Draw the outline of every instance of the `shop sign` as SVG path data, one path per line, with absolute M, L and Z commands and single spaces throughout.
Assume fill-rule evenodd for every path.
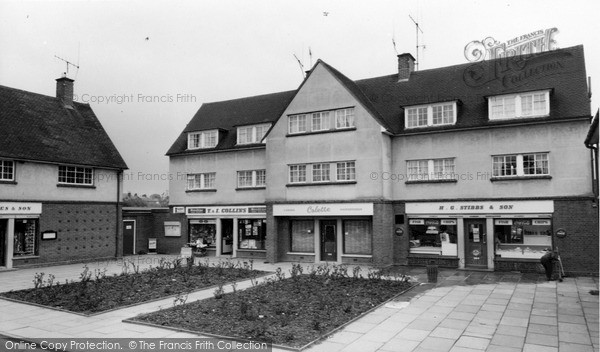
M 173 207 L 173 213 L 177 214 L 178 213 L 185 213 L 185 207 Z
M 409 214 L 521 214 L 544 213 L 546 214 L 554 212 L 554 206 L 553 201 L 483 201 L 479 202 L 475 201 L 467 202 L 439 202 L 417 203 L 406 203 L 406 213 Z
M 567 234 L 565 230 L 561 228 L 562 229 L 558 229 L 555 233 L 558 238 L 565 238 Z
M 266 206 L 223 206 L 221 207 L 186 207 L 186 215 L 232 215 L 239 214 L 266 215 Z
M 455 225 L 457 224 L 456 220 L 450 220 L 444 219 L 442 220 L 441 221 L 441 225 Z
M 373 215 L 373 203 L 324 203 L 322 204 L 278 204 L 273 206 L 273 215 L 276 216 L 358 216 Z
M 511 226 L 513 225 L 513 221 L 510 219 L 496 219 L 495 221 L 495 225 L 500 225 Z
M 8 203 L 0 202 L 0 215 L 21 215 L 38 214 L 42 214 L 42 203 L 26 203 L 14 202 Z
M 549 226 L 551 225 L 551 221 L 549 220 L 541 220 L 533 219 L 532 222 L 533 225 L 542 226 Z
M 424 225 L 424 219 L 410 219 L 409 221 L 409 225 Z

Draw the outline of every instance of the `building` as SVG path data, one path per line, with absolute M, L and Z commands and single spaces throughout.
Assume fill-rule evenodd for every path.
M 0 267 L 8 268 L 93 260 L 120 256 L 121 246 L 120 219 L 121 175 L 126 165 L 89 105 L 73 102 L 73 80 L 65 77 L 56 80 L 56 98 L 7 87 L 0 85 L 0 130 L 3 136 L 0 140 Z
M 420 71 L 414 71 L 414 58 L 409 54 L 398 55 L 398 72 L 387 76 L 354 81 L 319 59 L 296 91 L 204 104 L 166 154 L 170 157 L 170 215 L 180 232 L 170 240 L 182 244 L 202 238 L 215 255 L 264 258 L 270 262 L 285 261 L 424 265 L 432 261 L 442 266 L 486 270 L 532 270 L 545 249 L 559 248 L 566 271 L 580 274 L 598 271 L 598 216 L 593 194 L 589 156 L 581 142 L 586 136 L 591 118 L 589 96 L 582 45 L 543 53 Z

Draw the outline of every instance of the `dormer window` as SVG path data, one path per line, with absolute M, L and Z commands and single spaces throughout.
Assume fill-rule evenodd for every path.
M 489 119 L 492 120 L 518 118 L 539 117 L 548 116 L 550 107 L 549 104 L 549 90 L 540 91 L 490 97 L 488 98 L 489 114 Z
M 218 130 L 207 130 L 209 131 L 193 132 L 188 133 L 188 149 L 214 148 L 218 143 Z
M 248 144 L 261 143 L 264 137 L 271 126 L 270 124 L 261 124 L 259 125 L 245 126 L 237 128 L 237 145 Z
M 455 124 L 457 112 L 456 102 L 448 102 L 443 103 L 406 107 L 405 128 L 414 128 L 447 125 Z

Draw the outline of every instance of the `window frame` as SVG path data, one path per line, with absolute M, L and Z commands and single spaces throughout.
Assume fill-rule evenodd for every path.
M 241 126 L 237 127 L 236 136 L 236 145 L 258 144 L 261 143 L 267 132 L 270 128 L 272 124 L 266 123 L 265 124 L 261 124 Z M 242 129 L 246 131 L 246 141 L 241 141 L 240 137 Z M 263 129 L 262 135 L 259 136 L 259 129 Z
M 187 173 L 186 191 L 209 190 L 216 190 L 216 172 L 206 172 L 204 173 Z M 199 187 L 190 187 L 190 177 L 194 177 L 194 186 L 198 183 Z M 209 185 L 213 187 L 207 187 L 207 184 L 211 184 Z M 199 179 L 196 178 L 199 177 Z
M 497 179 L 510 178 L 520 178 L 541 177 L 541 178 L 550 176 L 550 163 L 549 152 L 526 152 L 524 153 L 506 154 L 496 155 L 492 155 L 492 177 Z M 501 158 L 504 160 L 514 157 L 516 166 L 514 172 L 509 175 L 500 175 L 496 174 L 496 170 L 501 170 L 496 167 L 496 158 Z M 536 167 L 537 163 L 536 156 L 544 156 L 546 160 L 539 160 L 544 164 L 543 168 L 545 168 L 546 173 L 525 173 L 526 168 L 524 158 L 526 156 L 534 156 L 534 169 L 539 169 Z M 502 165 L 503 165 L 507 162 L 504 161 Z
M 288 115 L 288 135 L 296 135 L 331 132 L 356 129 L 355 106 L 342 108 L 294 114 Z
M 58 165 L 58 185 L 81 186 L 94 186 L 94 168 L 78 166 L 70 165 Z M 78 174 L 83 173 L 83 180 L 89 180 L 89 182 L 77 182 Z M 75 176 L 69 176 L 69 173 L 75 173 Z M 69 178 L 75 180 L 72 182 L 67 181 Z M 89 172 L 89 177 L 85 177 L 88 170 Z M 69 168 L 74 169 L 69 171 Z M 64 168 L 64 171 L 60 170 Z M 62 172 L 65 175 L 61 175 Z M 61 178 L 63 179 L 61 182 Z
M 307 164 L 291 164 L 289 165 L 288 166 L 288 180 L 290 184 L 302 184 L 307 183 Z M 298 174 L 296 175 L 297 180 L 295 180 L 294 173 Z M 292 170 L 295 168 L 297 170 Z M 303 173 L 303 178 L 302 176 Z
M 315 183 L 324 182 L 331 182 L 331 163 L 314 163 L 312 164 L 311 165 L 311 182 Z M 317 180 L 315 180 L 316 176 L 315 171 L 318 171 L 318 178 L 321 178 Z M 326 176 L 326 179 L 323 178 Z M 318 166 L 318 168 L 314 167 Z
M 546 117 L 550 115 L 550 89 L 542 90 L 492 96 L 488 97 L 488 118 L 490 121 L 501 120 L 505 120 L 525 118 L 533 118 Z M 502 115 L 494 114 L 494 108 L 499 107 L 495 103 L 502 98 L 502 102 L 508 99 L 514 99 L 514 116 L 508 114 L 504 111 Z M 544 100 L 543 105 L 545 110 L 540 113 L 539 109 L 536 113 L 535 104 L 536 104 L 535 97 L 543 94 Z M 531 113 L 524 113 L 523 103 L 526 98 L 531 98 Z M 505 105 L 503 104 L 503 110 L 505 110 Z
M 351 129 L 356 127 L 355 120 L 355 111 L 354 107 L 345 108 L 339 109 L 334 110 L 335 118 L 335 130 Z M 344 124 L 340 126 L 340 116 L 343 120 Z M 343 117 L 341 114 L 343 111 Z
M 214 130 L 209 130 L 192 132 L 188 132 L 188 150 L 209 149 L 214 148 L 218 145 L 219 141 L 219 129 L 212 129 Z M 214 138 L 214 145 L 210 144 L 207 144 L 207 142 L 213 140 Z M 197 139 L 197 146 L 196 144 Z
M 354 161 L 339 161 L 341 162 L 336 162 L 336 182 L 349 182 L 356 181 L 356 162 Z M 341 173 L 344 177 L 342 180 L 340 177 Z M 342 168 L 340 167 L 343 163 L 344 167 Z M 349 164 L 353 164 L 350 167 Z M 340 171 L 343 170 L 342 174 Z M 351 178 L 348 177 L 351 176 Z
M 237 188 L 242 189 L 261 188 L 266 187 L 266 169 L 259 169 L 255 170 L 241 170 L 237 171 Z M 246 175 L 250 172 L 250 185 L 240 185 L 240 177 L 242 173 L 246 173 Z M 259 178 L 261 178 L 265 181 L 263 183 L 259 183 Z M 265 176 L 259 177 L 259 173 L 261 173 Z
M 406 129 L 410 129 L 442 126 L 455 125 L 457 120 L 457 101 L 451 101 L 447 102 L 409 106 L 405 107 L 405 122 L 404 124 Z M 434 123 L 435 118 L 434 115 L 434 109 L 442 108 L 441 123 Z M 452 107 L 450 114 L 451 121 L 445 122 L 445 107 Z M 411 123 L 411 121 L 414 121 L 418 124 Z M 424 119 L 425 123 L 420 123 Z
M 406 160 L 406 170 L 407 180 L 410 182 L 420 182 L 435 181 L 456 180 L 456 168 L 455 157 L 449 157 L 447 158 L 420 159 Z M 441 177 L 439 176 L 440 172 L 436 171 L 436 162 L 441 162 L 442 166 Z M 416 169 L 418 171 L 425 170 L 425 172 L 421 172 L 415 173 L 411 172 L 411 169 Z M 450 161 L 452 165 L 447 165 Z M 411 163 L 416 163 L 416 165 L 411 165 Z M 446 171 L 447 168 L 452 171 Z
M 307 121 L 306 114 L 296 114 L 294 115 L 289 115 L 288 118 L 288 133 L 291 134 L 299 134 L 306 133 L 308 132 L 307 125 Z M 297 129 L 297 130 L 292 129 L 295 125 Z M 300 129 L 301 125 L 303 125 L 303 129 Z M 296 120 L 295 122 L 292 120 Z
M 16 175 L 16 165 L 14 160 L 2 159 L 0 159 L 0 182 L 11 182 L 15 181 Z M 8 174 L 12 177 L 10 178 L 5 178 L 4 175 Z M 4 171 L 8 169 L 10 169 L 10 171 Z M 10 166 L 7 166 L 8 163 L 10 163 Z

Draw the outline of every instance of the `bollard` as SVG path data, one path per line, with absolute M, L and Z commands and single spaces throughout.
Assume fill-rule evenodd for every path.
M 427 266 L 427 272 L 428 282 L 431 283 L 435 283 L 437 282 L 438 270 L 438 266 L 435 261 L 431 260 Z

